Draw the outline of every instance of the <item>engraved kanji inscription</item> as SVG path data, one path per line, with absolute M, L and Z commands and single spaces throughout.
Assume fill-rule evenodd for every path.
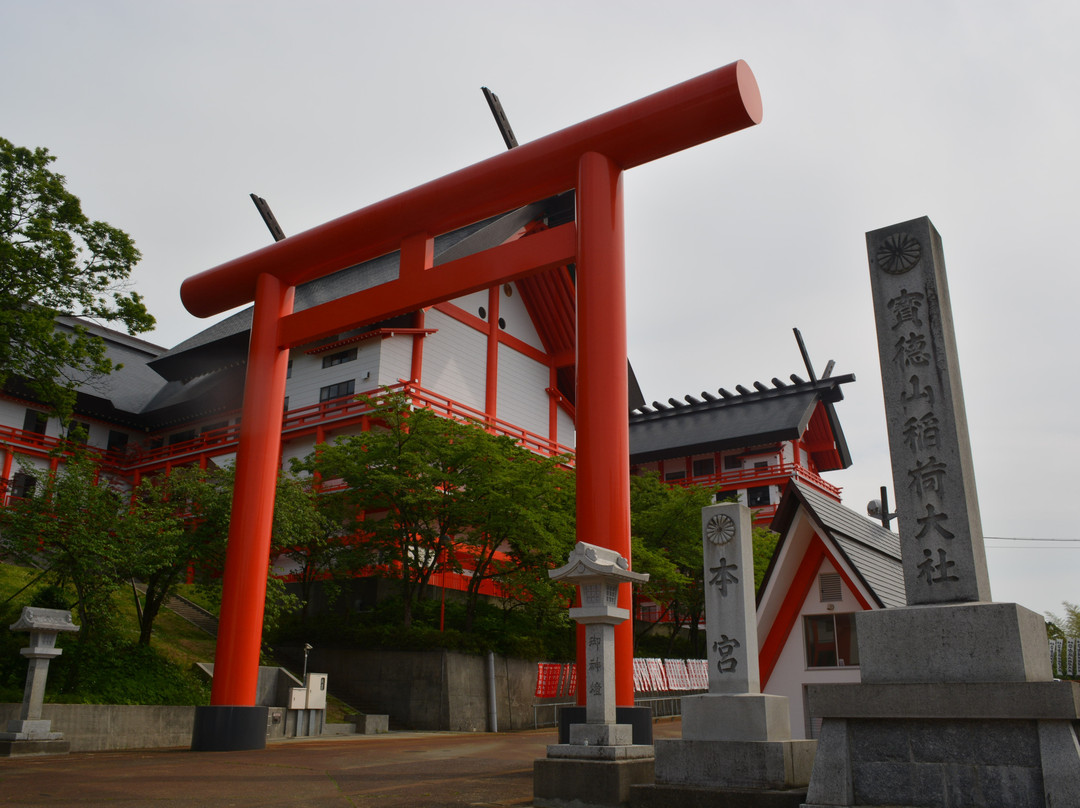
M 948 519 L 947 514 L 937 512 L 933 505 L 928 503 L 926 506 L 926 516 L 917 518 L 916 521 L 920 526 L 920 530 L 916 535 L 916 539 L 921 539 L 927 536 L 933 530 L 944 539 L 951 539 L 955 538 L 955 534 L 946 529 L 944 524 Z
M 959 576 L 953 574 L 949 571 L 955 566 L 955 562 L 947 560 L 947 550 L 938 548 L 938 563 L 934 563 L 933 552 L 929 549 L 923 549 L 925 560 L 918 565 L 920 580 L 925 580 L 928 586 L 935 583 L 954 582 L 959 580 Z
M 734 672 L 738 665 L 738 660 L 733 656 L 734 650 L 742 645 L 737 639 L 729 638 L 726 634 L 722 634 L 720 638 L 713 643 L 713 649 L 719 656 L 717 664 L 717 668 L 720 673 L 725 673 Z
M 709 568 L 713 574 L 708 583 L 718 586 L 722 597 L 727 597 L 727 588 L 729 583 L 735 584 L 740 581 L 732 572 L 738 570 L 738 566 L 727 562 L 726 558 L 721 557 L 719 566 Z
M 900 295 L 888 301 L 887 306 L 894 318 L 892 329 L 894 330 L 906 323 L 922 328 L 923 323 L 919 316 L 920 309 L 924 307 L 925 297 L 920 293 L 909 293 L 906 289 L 902 289 Z

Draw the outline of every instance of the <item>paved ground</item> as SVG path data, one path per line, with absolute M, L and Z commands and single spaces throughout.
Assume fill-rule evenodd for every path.
M 181 749 L 83 753 L 54 757 L 0 759 L 0 805 L 11 806 L 285 806 L 329 808 L 442 808 L 446 806 L 529 806 L 532 799 L 532 760 L 544 756 L 547 744 L 555 741 L 551 729 L 513 733 L 396 733 L 325 740 L 295 740 L 271 743 L 261 751 L 195 753 Z M 663 721 L 654 725 L 655 738 L 680 737 L 681 722 Z

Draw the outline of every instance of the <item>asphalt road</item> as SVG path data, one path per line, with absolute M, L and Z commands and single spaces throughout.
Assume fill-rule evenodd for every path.
M 442 808 L 446 806 L 527 806 L 531 804 L 533 760 L 546 754 L 546 745 L 555 741 L 553 729 L 508 733 L 397 733 L 318 740 L 301 739 L 275 742 L 260 751 L 195 753 L 185 749 L 76 753 L 65 756 L 0 759 L 0 805 L 9 806 L 313 806 L 329 808 Z M 664 721 L 654 725 L 655 738 L 680 737 L 681 721 Z

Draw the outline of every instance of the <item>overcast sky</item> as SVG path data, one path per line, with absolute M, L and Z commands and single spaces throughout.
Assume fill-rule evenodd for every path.
M 818 373 L 834 358 L 837 372 L 857 375 L 837 409 L 855 461 L 851 469 L 826 476 L 844 489 L 844 503 L 860 512 L 890 478 L 864 233 L 927 215 L 943 236 L 985 533 L 992 537 L 1077 540 L 1071 472 L 1080 460 L 1076 358 L 1079 280 L 1071 247 L 1080 208 L 1080 47 L 1080 5 L 1071 0 L 887 2 L 543 2 L 144 2 L 0 0 L 0 135 L 21 146 L 47 146 L 87 214 L 131 233 L 144 256 L 133 280 L 159 321 L 151 340 L 170 347 L 209 324 L 186 313 L 177 295 L 182 279 L 263 246 L 271 239 L 247 194 L 265 196 L 286 233 L 296 233 L 488 157 L 505 148 L 479 89 L 485 84 L 500 96 L 520 143 L 534 139 L 741 58 L 750 63 L 761 89 L 765 116 L 760 126 L 626 172 L 630 359 L 648 402 L 805 373 L 791 328 L 800 328 Z M 1075 582 L 1080 543 L 1003 541 L 987 540 L 993 596 L 1043 612 L 1080 599 Z

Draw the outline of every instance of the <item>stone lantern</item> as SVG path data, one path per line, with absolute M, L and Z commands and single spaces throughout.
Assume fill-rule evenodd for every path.
M 7 732 L 0 732 L 0 750 L 8 755 L 21 754 L 37 754 L 68 751 L 66 742 L 62 741 L 62 733 L 51 731 L 51 720 L 42 719 L 42 709 L 49 664 L 52 659 L 61 655 L 63 651 L 55 646 L 59 632 L 75 632 L 80 628 L 72 624 L 71 611 L 30 607 L 24 607 L 19 619 L 9 627 L 12 631 L 30 631 L 30 646 L 21 650 L 21 654 L 30 660 L 20 718 L 8 722 Z
M 579 541 L 564 566 L 548 572 L 551 579 L 565 581 L 579 586 L 581 605 L 570 609 L 570 618 L 585 626 L 586 650 L 585 678 L 586 698 L 586 724 L 570 725 L 570 745 L 618 746 L 629 745 L 633 742 L 631 725 L 616 725 L 614 642 L 614 626 L 630 618 L 629 610 L 617 606 L 619 587 L 623 582 L 642 583 L 648 580 L 648 574 L 629 571 L 627 560 L 615 551 Z

